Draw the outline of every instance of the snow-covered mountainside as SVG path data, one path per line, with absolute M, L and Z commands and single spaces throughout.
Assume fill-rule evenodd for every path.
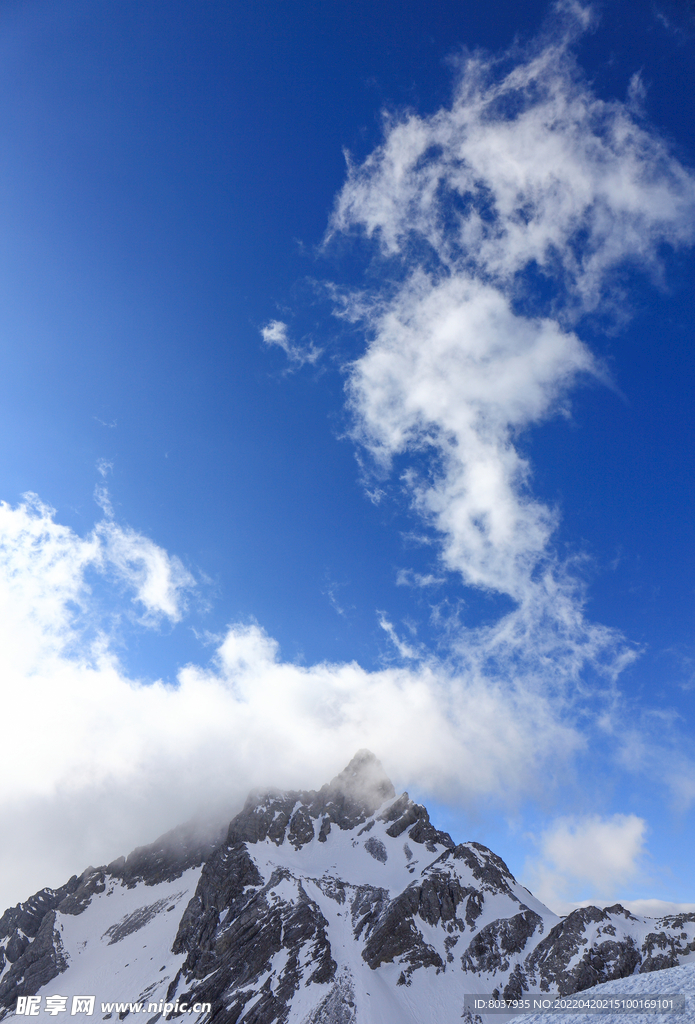
M 674 966 L 695 952 L 695 913 L 655 919 L 634 917 L 621 907 L 582 909 L 560 919 L 517 883 L 502 860 L 477 842 L 457 844 L 431 824 L 426 810 L 404 794 L 398 797 L 375 757 L 362 750 L 341 774 L 317 792 L 252 793 L 241 813 L 220 834 L 203 837 L 185 826 L 103 868 L 90 868 L 58 890 L 44 890 L 0 917 L 0 1017 L 14 1014 L 20 997 L 39 995 L 38 1012 L 47 1013 L 46 996 L 68 997 L 56 1016 L 69 1015 L 74 995 L 94 995 L 99 1018 L 140 1014 L 143 1023 L 182 1015 L 219 1024 L 414 1024 L 461 1019 L 465 993 L 573 993 L 605 981 Z

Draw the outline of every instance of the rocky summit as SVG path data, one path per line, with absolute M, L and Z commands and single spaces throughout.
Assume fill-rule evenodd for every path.
M 461 1019 L 465 993 L 501 994 L 515 999 L 527 993 L 570 994 L 610 980 L 675 966 L 695 950 L 695 914 L 653 918 L 635 917 L 619 905 L 604 909 L 589 906 L 560 919 L 516 881 L 500 857 L 476 842 L 458 844 L 431 824 L 426 808 L 395 792 L 376 757 L 362 750 L 334 780 L 315 792 L 252 792 L 241 812 L 221 832 L 205 836 L 185 825 L 105 867 L 89 868 L 57 890 L 45 889 L 0 917 L 0 1020 L 31 1004 L 40 1016 L 68 1017 L 74 996 L 94 996 L 94 1017 L 107 1020 L 129 1016 L 150 1024 L 162 1018 L 233 1024 L 417 1024 Z

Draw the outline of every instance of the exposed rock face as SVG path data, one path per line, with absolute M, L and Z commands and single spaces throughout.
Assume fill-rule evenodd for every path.
M 60 939 L 54 932 L 55 912 L 60 905 L 71 907 L 75 892 L 89 884 L 91 869 L 87 869 L 82 876 L 74 876 L 63 886 L 57 890 L 43 889 L 28 900 L 6 911 L 0 919 L 0 943 L 4 940 L 2 960 L 0 966 L 3 970 L 0 980 L 0 1007 L 8 1008 L 15 1005 L 17 996 L 34 994 L 42 987 L 58 975 L 65 967 L 65 960 L 61 950 Z
M 86 964 L 111 987 L 98 992 L 97 999 L 151 1002 L 161 1008 L 142 1021 L 151 1024 L 169 1002 L 165 1017 L 181 1017 L 180 1004 L 205 1004 L 201 1019 L 221 1024 L 368 1024 L 377 1004 L 395 1020 L 431 1017 L 431 978 L 449 1019 L 461 1018 L 464 992 L 496 992 L 513 999 L 527 992 L 570 994 L 604 981 L 675 965 L 695 948 L 695 914 L 653 919 L 636 918 L 618 905 L 605 909 L 583 908 L 560 920 L 517 883 L 500 857 L 478 843 L 457 844 L 431 824 L 425 808 L 396 793 L 376 758 L 362 750 L 341 774 L 317 791 L 254 793 L 224 831 L 201 836 L 199 828 L 183 826 L 105 867 L 88 869 L 57 890 L 44 890 L 0 917 L 0 1018 L 14 1008 L 17 996 L 71 991 L 71 978 L 90 977 Z
M 0 983 L 0 1005 L 13 1006 L 18 995 L 33 994 L 59 975 L 67 966 L 59 934 L 55 928 L 56 912 L 50 909 L 44 916 L 32 942 L 23 945 L 22 952 L 12 964 Z M 13 937 L 19 933 L 15 932 Z
M 538 944 L 527 960 L 526 965 L 530 978 L 537 976 L 542 991 L 556 991 L 562 995 L 584 990 L 607 981 L 677 965 L 679 958 L 695 949 L 695 914 L 683 915 L 677 918 L 639 919 L 617 904 L 604 910 L 594 907 L 576 909 L 561 921 Z M 687 922 L 688 931 L 683 930 Z
M 543 932 L 543 919 L 537 914 L 527 909 L 511 917 L 494 921 L 481 929 L 470 943 L 462 959 L 463 969 L 478 973 L 490 974 L 509 971 L 512 956 L 523 952 L 531 938 L 535 936 L 536 930 Z M 520 980 L 522 975 L 517 973 Z
M 184 989 L 177 997 L 188 1002 L 212 1002 L 218 1011 L 215 1019 L 236 1021 L 249 1001 L 254 999 L 254 1016 L 247 1018 L 262 1021 L 286 1020 L 291 1000 L 302 976 L 302 957 L 310 966 L 306 984 L 322 984 L 335 979 L 336 967 L 326 933 L 327 923 L 319 908 L 307 895 L 301 883 L 296 883 L 294 900 L 274 901 L 273 896 L 281 882 L 291 882 L 289 875 L 281 870 L 273 873 L 266 886 L 261 883 L 247 894 L 233 900 L 226 908 L 225 918 L 214 925 L 212 916 L 204 912 L 197 921 L 193 914 L 179 932 L 174 948 L 193 946 L 184 964 L 181 982 Z M 217 893 L 210 878 L 205 878 L 196 897 L 196 906 L 214 900 Z M 283 950 L 288 955 L 271 988 L 271 961 Z M 224 1005 L 223 997 L 232 993 L 235 997 Z M 264 975 L 269 975 L 259 987 L 258 982 Z

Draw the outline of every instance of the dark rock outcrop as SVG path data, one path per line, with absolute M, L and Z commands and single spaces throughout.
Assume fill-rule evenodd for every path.
M 471 941 L 462 957 L 462 966 L 464 970 L 476 973 L 486 973 L 505 972 L 509 970 L 512 958 L 522 953 L 530 940 L 538 931 L 542 932 L 543 928 L 542 918 L 534 912 L 526 909 L 512 917 L 493 921 L 478 932 Z
M 14 1008 L 18 996 L 33 995 L 60 974 L 67 966 L 59 933 L 55 928 L 56 910 L 50 910 L 43 916 L 33 941 L 28 945 L 6 973 L 0 983 L 0 1007 Z

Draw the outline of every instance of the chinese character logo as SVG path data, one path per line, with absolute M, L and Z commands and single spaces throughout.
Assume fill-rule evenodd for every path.
M 82 1013 L 89 1015 L 93 1014 L 95 1003 L 95 996 L 77 995 L 73 997 L 72 1002 L 71 1015 Z
M 30 1015 L 35 1016 L 39 1015 L 41 1001 L 40 996 L 18 996 L 16 1011 L 17 1015 Z
M 61 1012 L 65 1012 L 67 1008 L 67 998 L 59 995 L 54 995 L 45 997 L 45 1012 L 50 1015 L 54 1016 Z

